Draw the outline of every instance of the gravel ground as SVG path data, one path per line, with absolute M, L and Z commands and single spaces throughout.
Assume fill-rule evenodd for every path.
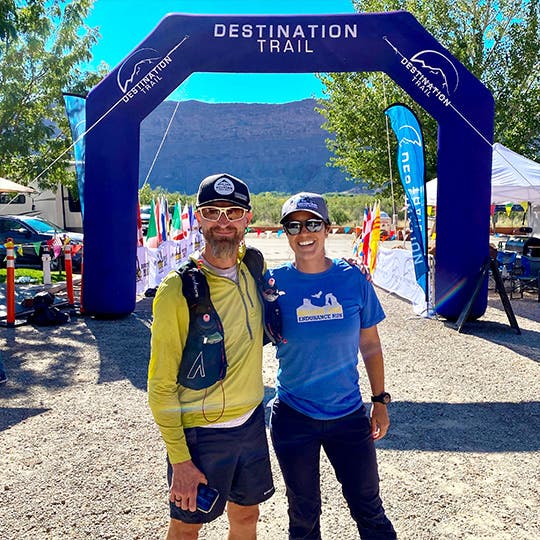
M 408 303 L 379 289 L 378 294 L 388 317 L 379 327 L 386 358 L 387 386 L 395 398 L 389 410 L 392 423 L 388 436 L 377 444 L 383 501 L 400 539 L 540 539 L 540 306 L 532 296 L 511 302 L 523 334 L 517 335 L 509 326 L 499 298 L 491 295 L 487 312 L 479 322 L 466 324 L 460 334 L 446 321 L 416 318 Z M 151 317 L 151 299 L 141 298 L 134 313 L 122 320 L 108 321 L 74 317 L 68 324 L 54 328 L 19 327 L 0 330 L 0 345 L 9 380 L 0 391 L 0 539 L 163 539 L 168 521 L 164 447 L 147 407 L 145 391 Z M 322 465 L 323 502 L 322 529 L 324 539 L 343 540 L 358 537 L 331 470 L 323 456 Z M 272 455 L 277 493 L 261 507 L 259 539 L 286 539 L 286 502 L 280 472 Z M 252 238 L 248 242 L 262 249 L 270 265 L 290 256 L 284 238 Z M 276 365 L 273 349 L 266 345 L 264 378 L 269 399 L 273 394 Z M 222 517 L 203 529 L 201 539 L 226 539 L 226 519 Z M 330 255 L 347 255 L 351 241 L 342 235 L 329 238 Z M 364 389 L 367 379 L 360 367 Z

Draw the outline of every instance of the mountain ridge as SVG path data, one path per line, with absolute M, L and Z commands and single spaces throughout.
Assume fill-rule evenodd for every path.
M 176 114 L 177 102 L 164 101 L 141 123 L 139 185 L 143 183 L 152 167 L 147 183 L 153 188 L 160 186 L 170 192 L 195 193 L 202 178 L 214 173 L 227 172 L 245 180 L 253 193 L 272 191 L 288 193 L 311 191 L 323 193 L 358 190 L 359 185 L 345 179 L 345 173 L 327 165 L 331 156 L 325 142 L 329 135 L 321 126 L 325 119 L 314 110 L 318 102 L 314 98 L 281 104 L 207 103 L 192 100 L 178 103 Z M 168 128 L 167 136 L 156 159 L 156 154 Z

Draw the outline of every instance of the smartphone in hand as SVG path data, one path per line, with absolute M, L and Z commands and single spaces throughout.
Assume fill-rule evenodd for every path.
M 211 512 L 216 502 L 219 497 L 219 492 L 215 489 L 208 486 L 204 484 L 199 484 L 197 492 L 197 509 L 202 512 L 207 513 Z

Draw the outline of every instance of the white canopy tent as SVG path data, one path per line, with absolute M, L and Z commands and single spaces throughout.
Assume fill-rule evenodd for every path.
M 511 202 L 516 203 L 529 202 L 528 224 L 534 230 L 532 234 L 536 236 L 540 235 L 540 164 L 516 153 L 499 143 L 495 143 L 493 147 L 492 172 L 491 204 L 501 204 Z M 437 200 L 437 178 L 426 183 L 426 195 L 427 205 L 436 206 Z
M 7 179 L 0 177 L 0 193 L 4 192 L 15 193 L 31 193 L 35 191 L 33 188 L 19 184 Z
M 519 202 L 540 203 L 540 164 L 516 153 L 499 143 L 493 145 L 491 200 L 492 204 L 500 204 L 510 202 L 521 203 Z M 437 178 L 426 183 L 426 196 L 428 205 L 436 206 L 437 198 Z

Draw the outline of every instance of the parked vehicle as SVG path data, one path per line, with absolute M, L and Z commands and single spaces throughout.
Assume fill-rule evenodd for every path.
M 47 242 L 57 237 L 63 244 L 65 239 L 69 237 L 69 243 L 74 245 L 83 244 L 83 235 L 79 233 L 69 232 L 42 218 L 38 217 L 22 215 L 0 216 L 0 265 L 5 268 L 6 249 L 4 245 L 8 238 L 12 238 L 15 245 L 22 246 L 22 254 L 16 251 L 16 267 L 42 268 L 42 260 L 43 248 L 48 246 Z M 64 255 L 54 258 L 54 254 L 51 249 L 51 269 L 55 270 L 64 267 Z M 72 256 L 74 271 L 80 270 L 83 254 L 79 251 Z
M 142 231 L 144 236 L 146 236 L 148 228 L 150 218 L 151 206 L 149 205 L 144 205 L 140 207 L 140 211 L 142 226 Z
M 70 192 L 66 187 L 59 184 L 55 191 L 47 190 L 40 191 L 34 185 L 34 192 L 27 193 L 10 191 L 6 192 L 2 192 L 0 184 L 0 215 L 29 215 L 49 220 L 53 223 L 58 223 L 62 229 L 83 233 L 81 209 L 80 201 L 73 198 Z

